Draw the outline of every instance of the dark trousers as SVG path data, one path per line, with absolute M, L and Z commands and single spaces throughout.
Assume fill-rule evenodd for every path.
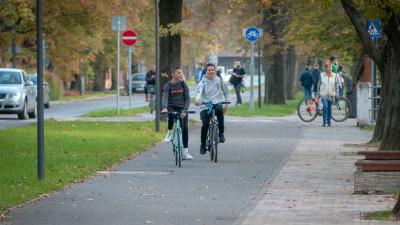
M 182 136 L 183 146 L 184 148 L 188 148 L 188 140 L 189 142 L 188 135 L 188 115 L 186 115 L 186 116 L 183 120 L 180 116 L 179 118 L 182 131 Z M 172 130 L 175 120 L 174 116 L 169 115 L 168 118 L 168 130 Z M 168 111 L 179 111 L 179 112 L 183 109 L 172 108 L 168 108 Z
M 211 116 L 208 112 L 208 110 L 204 110 L 200 112 L 200 117 L 202 121 L 201 134 L 201 143 L 204 144 L 206 143 L 207 135 L 209 127 Z M 221 104 L 213 106 L 215 107 L 215 114 L 217 117 L 218 123 L 219 135 L 223 135 L 224 133 L 224 119 L 223 108 Z
M 236 102 L 236 104 L 242 104 L 241 91 L 242 86 L 243 86 L 242 82 L 238 82 L 240 83 L 234 85 L 235 90 L 237 99 Z

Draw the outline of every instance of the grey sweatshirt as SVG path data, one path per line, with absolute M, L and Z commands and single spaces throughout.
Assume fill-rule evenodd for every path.
M 205 102 L 212 101 L 213 104 L 219 103 L 225 101 L 229 101 L 229 94 L 228 89 L 221 79 L 217 76 L 215 76 L 214 80 L 208 80 L 206 76 L 204 76 L 200 82 L 199 82 L 196 93 L 196 100 L 201 100 L 199 101 Z M 206 109 L 207 107 L 203 104 L 200 108 L 201 111 Z
M 163 108 L 165 108 L 169 109 L 172 107 L 187 110 L 189 109 L 190 101 L 189 89 L 185 82 L 181 81 L 176 83 L 169 82 L 165 84 L 163 94 L 162 100 L 162 104 Z

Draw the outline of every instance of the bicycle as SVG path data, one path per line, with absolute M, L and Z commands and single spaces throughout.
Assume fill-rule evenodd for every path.
M 159 114 L 165 114 L 172 115 L 175 121 L 174 125 L 173 134 L 173 138 L 171 144 L 174 155 L 175 161 L 175 165 L 181 167 L 182 163 L 183 147 L 182 133 L 180 117 L 181 112 L 175 111 L 171 111 L 167 112 L 162 112 Z M 185 111 L 186 114 L 193 114 L 196 112 L 194 111 Z
M 147 88 L 148 88 L 149 98 L 149 103 L 150 113 L 152 114 L 154 112 L 155 108 L 155 85 L 148 85 Z
M 314 120 L 318 115 L 322 115 L 321 110 L 318 106 L 322 106 L 321 97 L 317 96 L 316 98 L 307 97 L 302 99 L 299 103 L 297 108 L 297 112 L 300 119 L 305 122 L 310 122 Z M 345 121 L 348 117 L 351 109 L 349 101 L 343 97 L 335 97 L 332 106 L 332 119 L 337 122 L 341 122 Z
M 206 146 L 207 151 L 210 151 L 210 160 L 215 162 L 215 164 L 218 160 L 218 150 L 219 136 L 218 121 L 215 114 L 215 106 L 221 104 L 229 104 L 231 103 L 226 101 L 215 104 L 214 105 L 211 101 L 209 102 L 205 102 L 201 104 L 206 105 L 207 105 L 208 114 L 210 115 L 210 119 L 208 131 L 207 133 Z

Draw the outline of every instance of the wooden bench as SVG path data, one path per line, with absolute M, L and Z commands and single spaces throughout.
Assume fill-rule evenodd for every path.
M 365 155 L 365 159 L 368 160 L 400 160 L 400 151 L 360 151 L 359 150 L 358 155 Z
M 371 171 L 400 171 L 400 160 L 358 160 L 355 164 L 357 167 L 358 171 L 362 171 L 366 172 Z

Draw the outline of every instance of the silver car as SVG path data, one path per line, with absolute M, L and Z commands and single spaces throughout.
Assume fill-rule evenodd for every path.
M 43 99 L 44 107 L 46 108 L 50 108 L 50 90 L 49 86 L 47 82 L 43 80 Z M 29 74 L 28 76 L 31 81 L 32 81 L 35 88 L 37 91 L 37 74 Z
M 146 74 L 144 73 L 134 73 L 133 75 L 132 73 L 131 84 L 132 92 L 143 92 L 145 91 L 146 83 Z
M 18 119 L 36 118 L 36 90 L 32 82 L 28 77 L 24 70 L 18 69 L 0 68 L 0 114 L 18 114 Z

